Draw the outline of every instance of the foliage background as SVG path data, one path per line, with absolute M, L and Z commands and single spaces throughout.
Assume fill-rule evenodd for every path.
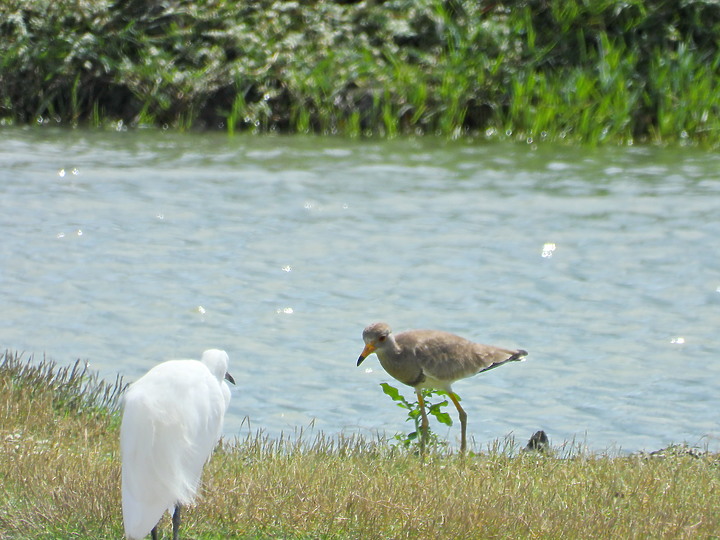
M 400 134 L 474 135 L 598 142 L 688 141 L 714 144 L 719 141 L 720 4 L 714 1 L 686 0 L 527 0 L 487 2 L 472 0 L 308 1 L 262 0 L 241 3 L 218 0 L 3 0 L 0 4 L 0 118 L 4 124 L 55 123 L 64 125 L 121 123 L 131 125 L 238 130 L 393 136 Z

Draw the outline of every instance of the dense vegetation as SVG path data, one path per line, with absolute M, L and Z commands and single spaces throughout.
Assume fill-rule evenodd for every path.
M 205 470 L 203 495 L 197 506 L 184 512 L 183 536 L 201 539 L 302 538 L 701 538 L 714 537 L 720 529 L 720 456 L 682 447 L 670 448 L 658 453 L 627 456 L 593 455 L 575 448 L 554 448 L 555 454 L 520 451 L 512 445 L 498 444 L 492 451 L 462 457 L 439 445 L 423 459 L 392 441 L 326 437 L 322 434 L 273 441 L 260 433 L 221 444 Z M 122 538 L 118 398 L 125 386 L 120 378 L 111 385 L 98 380 L 79 363 L 67 369 L 7 352 L 0 356 L 0 533 L 1 539 Z M 161 526 L 167 537 L 170 527 L 168 519 Z
M 130 126 L 143 125 L 234 130 L 334 133 L 360 135 L 432 134 L 598 142 L 686 141 L 716 145 L 720 140 L 720 4 L 713 0 L 523 0 L 489 1 L 465 0 L 313 1 L 259 0 L 251 2 L 216 0 L 4 0 L 0 1 L 0 123 L 44 123 Z

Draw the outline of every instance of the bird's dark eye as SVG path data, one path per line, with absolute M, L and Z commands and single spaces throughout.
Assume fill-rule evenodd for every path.
M 381 342 L 385 341 L 385 340 L 387 336 L 383 335 L 381 335 L 380 337 L 379 335 L 378 341 Z

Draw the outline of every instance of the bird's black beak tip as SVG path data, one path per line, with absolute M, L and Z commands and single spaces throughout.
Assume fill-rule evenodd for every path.
M 356 365 L 359 366 L 364 361 L 365 357 L 361 355 L 358 359 Z
M 236 384 L 234 379 L 230 373 L 228 372 L 227 371 L 224 377 L 225 379 L 234 385 Z

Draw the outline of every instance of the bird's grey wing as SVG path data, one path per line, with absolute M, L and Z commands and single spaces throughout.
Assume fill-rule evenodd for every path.
M 430 332 L 415 344 L 415 350 L 426 376 L 439 380 L 451 382 L 473 375 L 488 365 L 484 359 L 478 357 L 474 350 L 474 344 L 456 335 L 442 332 Z
M 499 366 L 508 361 L 517 360 L 525 355 L 524 351 L 513 351 L 492 346 L 475 343 L 455 335 L 442 332 L 428 332 L 423 338 L 416 343 L 416 353 L 421 360 L 423 370 L 426 375 L 433 378 L 446 381 L 453 381 L 472 376 L 480 372 Z

